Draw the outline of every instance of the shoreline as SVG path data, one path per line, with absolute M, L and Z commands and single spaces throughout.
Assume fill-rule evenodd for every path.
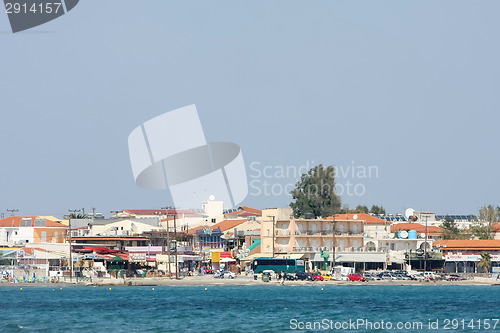
M 32 283 L 21 282 L 17 283 L 1 283 L 0 287 L 35 287 L 58 288 L 72 286 L 128 286 L 132 287 L 137 286 L 148 286 L 152 287 L 161 286 L 198 286 L 202 287 L 213 286 L 280 286 L 281 284 L 275 279 L 269 282 L 263 282 L 261 279 L 255 280 L 250 276 L 238 276 L 233 279 L 217 279 L 209 275 L 203 276 L 186 277 L 178 280 L 165 278 L 140 278 L 118 279 L 97 279 L 92 282 L 84 282 Z M 488 278 L 476 278 L 471 280 L 455 281 L 441 281 L 429 282 L 406 280 L 395 280 L 389 281 L 385 280 L 377 281 L 358 282 L 342 281 L 285 281 L 284 286 L 319 286 L 323 287 L 334 286 L 485 286 L 489 285 L 494 286 L 500 286 L 500 281 L 493 280 Z

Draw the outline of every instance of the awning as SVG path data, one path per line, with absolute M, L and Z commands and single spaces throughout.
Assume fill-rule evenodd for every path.
M 203 260 L 203 258 L 202 256 L 186 255 L 178 255 L 178 260 L 187 261 L 199 261 Z
M 289 254 L 279 254 L 275 255 L 275 258 L 282 259 L 302 259 L 305 254 L 299 253 L 293 253 Z
M 223 258 L 219 261 L 222 263 L 235 262 L 236 262 L 236 260 L 231 258 Z
M 271 257 L 267 254 L 259 253 L 254 253 L 254 254 L 244 257 L 239 260 L 244 261 L 252 261 L 257 258 L 264 257 Z
M 370 262 L 375 263 L 386 262 L 387 258 L 386 253 L 371 253 L 362 252 L 358 253 L 339 253 L 336 257 L 336 262 Z M 390 259 L 392 263 L 403 264 L 404 260 L 392 257 Z M 331 261 L 331 256 L 329 260 Z

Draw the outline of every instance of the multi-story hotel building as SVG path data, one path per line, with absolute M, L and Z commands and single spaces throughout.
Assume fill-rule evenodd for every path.
M 335 221 L 332 217 L 323 219 L 295 219 L 291 209 L 285 208 L 278 209 L 265 209 L 262 214 L 261 233 L 261 250 L 263 254 L 292 253 L 319 253 L 322 251 L 332 251 L 335 246 L 335 251 L 344 252 L 355 252 L 362 251 L 364 246 L 363 241 L 364 235 L 364 221 L 361 219 L 354 218 L 349 219 L 346 215 L 339 214 L 335 216 Z

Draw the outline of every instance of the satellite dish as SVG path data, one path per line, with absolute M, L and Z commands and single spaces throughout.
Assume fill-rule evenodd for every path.
M 354 216 L 353 214 L 353 219 L 356 220 L 358 219 L 358 215 L 356 213 Z
M 426 234 L 422 232 L 420 235 L 421 238 L 425 238 L 426 236 Z
M 214 201 L 215 199 L 215 195 L 210 195 L 209 197 L 209 201 Z
M 389 238 L 394 239 L 395 238 L 395 234 L 393 233 L 389 233 Z
M 406 238 L 404 239 L 408 238 L 408 232 L 406 230 L 402 230 L 400 234 L 401 236 L 401 238 Z
M 415 213 L 414 209 L 410 208 L 408 208 L 407 210 L 406 208 L 405 215 L 407 219 L 411 216 L 414 215 L 414 211 Z

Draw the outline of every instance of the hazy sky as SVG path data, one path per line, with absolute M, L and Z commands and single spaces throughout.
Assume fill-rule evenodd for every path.
M 439 213 L 475 213 L 483 203 L 500 204 L 498 167 L 500 160 L 498 149 L 500 49 L 498 41 L 500 3 L 496 1 L 268 1 L 177 1 L 83 0 L 72 11 L 58 19 L 28 31 L 12 35 L 6 14 L 0 12 L 0 48 L 1 144 L 0 213 L 15 207 L 23 214 L 48 214 L 61 216 L 71 209 L 96 207 L 100 212 L 130 208 L 158 208 L 172 203 L 168 192 L 141 189 L 135 185 L 128 156 L 127 137 L 135 127 L 161 113 L 196 103 L 207 141 L 228 141 L 241 145 L 250 184 L 249 195 L 242 204 L 260 208 L 289 206 L 290 197 L 281 193 L 296 181 L 292 170 L 321 163 L 339 167 L 338 183 L 344 186 L 343 202 L 352 207 L 358 204 L 382 204 L 390 213 L 403 213 L 407 207 Z M 274 187 L 274 194 L 265 195 L 265 181 Z M 288 174 L 280 174 L 281 168 L 288 168 Z M 351 195 L 347 194 L 348 183 L 352 184 Z

